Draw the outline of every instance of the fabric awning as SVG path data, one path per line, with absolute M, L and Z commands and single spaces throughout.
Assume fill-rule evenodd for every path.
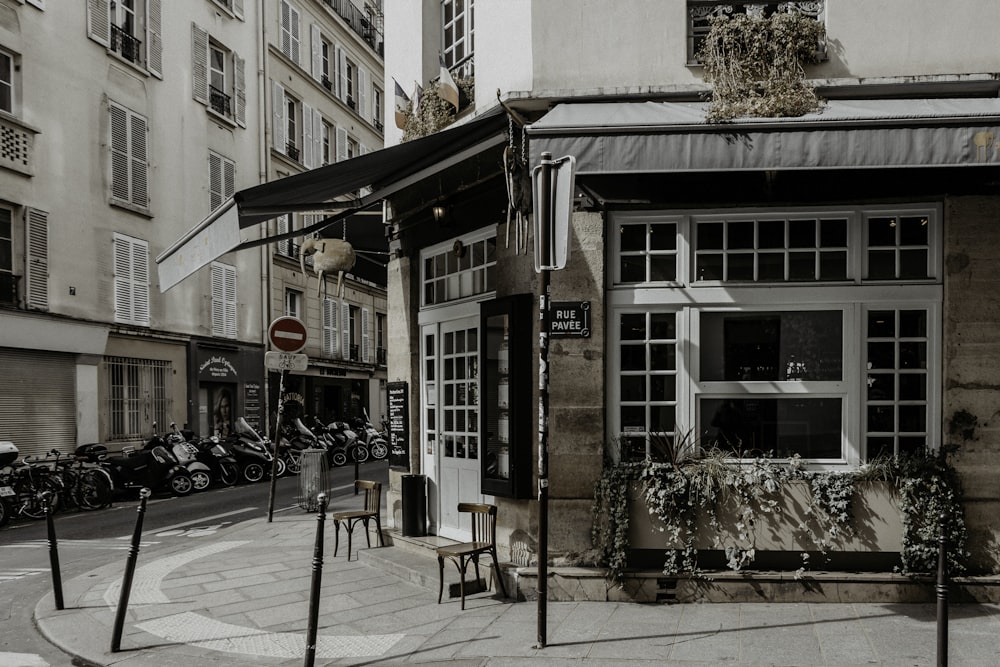
M 829 101 L 818 111 L 794 118 L 741 118 L 726 124 L 705 123 L 706 103 L 563 103 L 529 126 L 531 164 L 537 164 L 543 151 L 557 157 L 575 155 L 577 178 L 593 174 L 698 171 L 872 168 L 889 167 L 1000 166 L 1000 98 L 965 98 L 961 99 L 900 99 Z
M 466 123 L 408 142 L 236 192 L 232 198 L 190 230 L 156 258 L 161 292 L 165 291 L 223 254 L 321 230 L 348 217 L 374 208 L 389 195 L 506 140 L 506 115 L 498 105 Z M 333 213 L 314 225 L 281 235 L 256 235 L 252 238 L 244 238 L 244 230 L 289 212 Z M 367 187 L 372 191 L 362 197 L 353 194 Z M 372 224 L 382 225 L 381 216 L 372 216 Z

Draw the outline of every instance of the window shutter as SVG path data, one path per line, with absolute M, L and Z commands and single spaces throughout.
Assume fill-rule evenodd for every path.
M 313 121 L 312 123 L 313 108 L 303 102 L 302 107 L 302 163 L 305 168 L 310 169 L 314 167 L 313 132 Z
M 212 263 L 210 271 L 211 293 L 211 332 L 213 336 L 224 336 L 224 305 L 225 301 L 224 278 L 224 271 L 222 265 L 217 263 Z
M 325 355 L 332 356 L 336 355 L 338 346 L 337 317 L 337 302 L 329 298 L 324 298 L 323 303 L 323 351 Z
M 283 155 L 286 151 L 286 144 L 285 133 L 286 129 L 285 116 L 285 107 L 284 88 L 277 82 L 272 80 L 272 112 L 273 116 L 272 131 L 272 147 Z
M 320 28 L 318 24 L 312 23 L 310 27 L 311 65 L 311 74 L 314 79 L 318 81 L 322 80 L 322 40 Z
M 235 162 L 223 158 L 222 163 L 223 168 L 222 179 L 222 198 L 224 202 L 235 194 Z
M 210 212 L 216 209 L 223 203 L 222 166 L 222 157 L 209 151 L 209 182 L 210 204 Z
M 294 7 L 290 7 L 290 20 L 292 47 L 290 56 L 294 63 L 301 64 L 300 55 L 300 18 L 299 11 Z
M 233 56 L 234 80 L 235 106 L 235 119 L 238 125 L 245 128 L 246 126 L 246 96 L 245 73 L 245 60 L 234 53 Z
M 147 25 L 147 69 L 158 78 L 162 78 L 162 43 L 161 0 L 148 0 L 146 21 Z
M 336 130 L 336 161 L 339 162 L 347 159 L 347 149 L 348 137 L 346 129 L 338 127 Z
M 368 105 L 370 81 L 367 69 L 358 66 L 358 91 L 357 110 L 362 119 L 370 122 Z
M 134 113 L 130 113 L 131 175 L 131 203 L 144 208 L 148 207 L 147 141 L 148 137 L 146 119 Z
M 244 9 L 244 0 L 233 0 L 232 8 L 234 14 L 238 19 L 243 20 L 245 16 Z
M 88 24 L 88 36 L 99 43 L 108 48 L 110 47 L 110 0 L 88 0 L 87 12 Z
M 192 22 L 192 69 L 193 99 L 205 105 L 209 104 L 208 85 L 208 33 Z
M 365 363 L 371 363 L 370 352 L 370 312 L 368 308 L 361 308 L 361 360 Z
M 291 8 L 288 3 L 283 0 L 280 4 L 280 17 L 279 15 L 281 40 L 280 47 L 281 51 L 286 57 L 291 57 L 291 43 L 290 36 Z
M 148 250 L 145 242 L 115 234 L 114 239 L 114 295 L 115 321 L 143 326 L 149 326 Z
M 34 208 L 27 208 L 25 212 L 26 231 L 25 236 L 25 275 L 26 279 L 25 292 L 25 297 L 28 307 L 34 309 L 47 310 L 49 306 L 48 293 L 48 213 Z
M 319 109 L 315 109 L 313 114 L 312 135 L 314 166 L 323 166 L 323 151 L 322 147 L 323 129 L 323 122 L 322 115 Z
M 129 114 L 127 110 L 114 104 L 110 104 L 110 137 L 111 159 L 111 194 L 113 198 L 125 202 L 129 201 L 129 149 L 128 132 Z
M 336 94 L 342 101 L 346 101 L 348 87 L 347 82 L 347 63 L 346 52 L 338 45 L 335 49 L 335 54 L 337 66 L 337 77 Z
M 342 347 L 341 354 L 342 358 L 346 359 L 350 359 L 350 346 L 351 342 L 350 329 L 350 305 L 346 302 L 342 304 L 341 313 L 341 331 Z
M 235 339 L 237 336 L 237 314 L 236 275 L 235 267 L 231 266 L 225 266 L 224 277 L 224 318 L 225 326 L 224 333 L 225 337 Z
M 277 219 L 277 233 L 280 235 L 290 231 L 290 214 L 284 214 Z M 291 239 L 284 239 L 277 242 L 277 252 L 284 255 L 291 255 Z
M 149 284 L 148 261 L 148 251 L 145 243 L 136 242 L 132 243 L 133 290 L 133 309 L 134 323 L 144 326 L 149 326 Z

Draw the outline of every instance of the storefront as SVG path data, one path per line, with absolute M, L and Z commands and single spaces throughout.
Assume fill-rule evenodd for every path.
M 191 356 L 190 393 L 191 397 L 188 410 L 188 427 L 200 435 L 213 435 L 226 436 L 231 432 L 234 422 L 243 416 L 253 428 L 260 430 L 267 424 L 266 413 L 267 407 L 264 403 L 264 350 L 259 347 L 236 345 L 221 345 L 212 342 L 195 340 L 191 342 L 189 351 Z

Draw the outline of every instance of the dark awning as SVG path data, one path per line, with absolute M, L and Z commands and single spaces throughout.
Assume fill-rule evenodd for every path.
M 388 196 L 505 140 L 507 126 L 502 108 L 497 106 L 468 122 L 425 137 L 243 190 L 198 224 L 156 258 L 161 292 L 165 291 L 199 269 L 227 252 L 254 247 L 270 242 L 321 230 L 348 217 L 373 210 Z M 244 230 L 289 212 L 327 213 L 331 215 L 310 227 L 281 235 L 256 234 L 244 236 Z M 382 225 L 381 215 L 372 215 L 364 224 Z M 365 188 L 372 191 L 360 197 L 353 194 Z
M 537 163 L 543 150 L 555 156 L 575 155 L 577 179 L 590 175 L 709 171 L 879 168 L 898 167 L 998 166 L 1000 161 L 996 140 L 1000 135 L 1000 98 L 966 98 L 958 99 L 829 100 L 819 111 L 792 118 L 742 118 L 723 124 L 705 123 L 705 103 L 563 103 L 529 126 L 531 164 Z

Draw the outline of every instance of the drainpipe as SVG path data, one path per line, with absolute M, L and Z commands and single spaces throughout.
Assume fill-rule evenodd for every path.
M 268 181 L 269 165 L 269 145 L 270 127 L 266 104 L 267 94 L 267 30 L 265 6 L 266 0 L 258 0 L 256 8 L 260 35 L 258 50 L 258 71 L 257 75 L 258 105 L 259 183 Z M 270 244 L 261 244 L 260 249 L 261 275 L 261 311 L 262 321 L 261 326 L 262 340 L 272 321 L 271 285 L 272 273 Z M 263 400 L 264 410 L 263 421 L 265 433 L 270 433 L 270 415 L 268 374 L 265 369 L 263 381 Z M 270 228 L 270 221 L 264 223 L 262 233 L 266 236 Z

